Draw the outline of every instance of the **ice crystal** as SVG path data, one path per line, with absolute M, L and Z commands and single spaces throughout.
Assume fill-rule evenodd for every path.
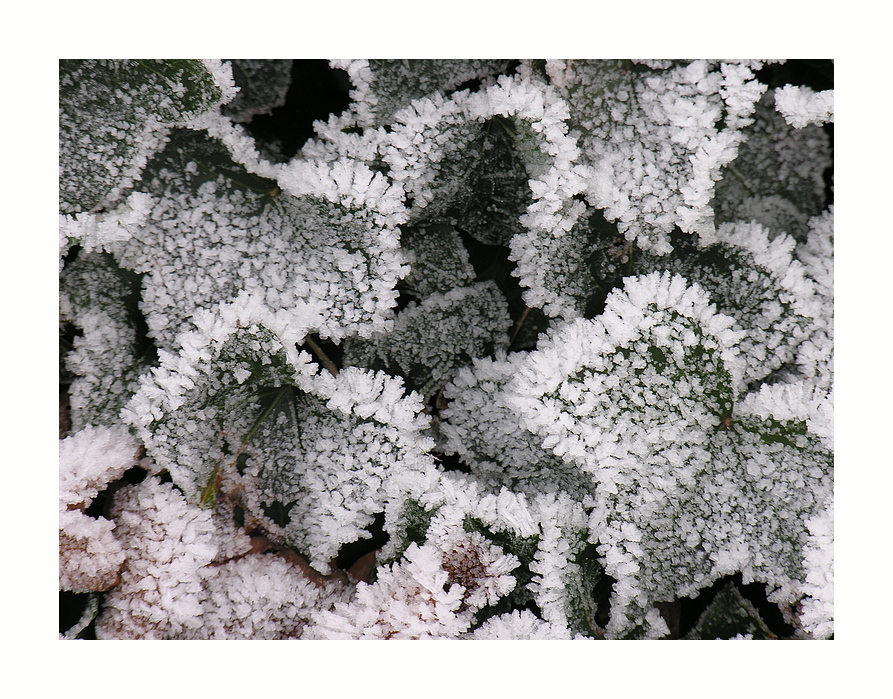
M 546 61 L 546 72 L 570 107 L 570 121 L 580 132 L 584 156 L 594 170 L 586 191 L 591 203 L 605 212 L 627 238 L 654 254 L 665 254 L 671 250 L 667 236 L 677 225 L 683 232 L 697 234 L 707 243 L 714 235 L 713 212 L 709 205 L 720 168 L 735 158 L 742 136 L 740 130 L 750 123 L 753 106 L 766 88 L 754 79 L 752 67 L 743 64 L 700 61 L 659 69 L 646 70 L 643 66 L 621 61 Z
M 291 107 L 293 61 L 63 61 L 60 67 L 60 329 L 66 342 L 72 436 L 60 442 L 60 588 L 93 595 L 67 639 L 94 628 L 97 638 L 244 639 L 413 638 L 515 639 L 658 638 L 680 634 L 671 611 L 728 576 L 689 637 L 772 638 L 780 631 L 738 593 L 758 582 L 800 639 L 833 637 L 833 202 L 829 198 L 834 94 L 792 85 L 768 93 L 762 76 L 781 73 L 763 60 L 348 60 L 329 63 L 351 82 L 349 107 L 314 124 L 315 135 L 292 158 L 256 128 L 255 116 Z M 148 474 L 134 485 L 108 487 L 137 464 Z
M 111 427 L 87 427 L 60 442 L 60 483 L 59 514 L 60 560 L 60 588 L 79 592 L 105 590 L 116 584 L 124 559 L 123 549 L 115 536 L 115 523 L 104 517 L 92 518 L 83 512 L 106 486 L 122 476 L 126 470 L 135 465 L 138 459 L 139 444 L 122 426 Z
M 235 94 L 231 73 L 221 62 L 188 60 L 171 61 L 105 60 L 65 60 L 60 63 L 60 209 L 62 213 L 90 211 L 115 201 L 126 187 L 139 177 L 149 158 L 164 145 L 169 128 L 177 124 L 182 124 L 229 101 Z
M 763 389 L 764 393 L 741 401 L 739 334 L 733 331 L 734 320 L 715 313 L 703 291 L 677 276 L 655 274 L 626 280 L 623 292 L 612 292 L 603 315 L 592 321 L 579 320 L 559 327 L 530 355 L 514 380 L 512 402 L 528 428 L 542 436 L 544 446 L 593 476 L 597 489 L 597 503 L 589 522 L 607 572 L 618 581 L 613 592 L 610 634 L 636 634 L 647 625 L 647 603 L 690 595 L 723 575 L 740 570 L 747 581 L 760 580 L 775 588 L 788 589 L 803 576 L 802 556 L 807 537 L 804 521 L 819 512 L 831 496 L 831 459 L 819 410 L 821 396 L 779 386 Z

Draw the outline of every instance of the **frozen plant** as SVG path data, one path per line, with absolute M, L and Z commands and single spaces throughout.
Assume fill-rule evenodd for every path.
M 780 62 L 756 60 L 337 60 L 321 68 L 342 90 L 343 109 L 313 122 L 313 137 L 294 149 L 290 133 L 261 130 L 259 119 L 289 109 L 295 77 L 320 62 L 234 60 L 60 62 L 60 330 L 65 350 L 60 460 L 60 587 L 75 610 L 62 638 L 229 639 L 442 639 L 833 638 L 833 201 L 831 197 L 833 86 L 819 82 L 781 83 Z M 686 597 L 702 602 L 696 619 L 680 614 Z

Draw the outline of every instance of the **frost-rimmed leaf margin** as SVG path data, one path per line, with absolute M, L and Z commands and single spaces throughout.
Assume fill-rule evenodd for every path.
M 93 210 L 113 203 L 139 176 L 148 159 L 164 145 L 169 129 L 215 111 L 237 94 L 230 65 L 216 59 L 200 60 L 60 60 L 60 211 L 66 214 Z
M 513 608 L 532 602 L 539 608 L 542 620 L 549 624 L 552 637 L 565 639 L 597 636 L 599 632 L 595 625 L 592 592 L 595 576 L 601 573 L 601 567 L 591 554 L 589 540 L 589 521 L 583 506 L 565 492 L 529 495 L 505 489 L 488 490 L 472 477 L 456 472 L 414 472 L 390 484 L 385 523 L 390 539 L 379 553 L 383 565 L 399 561 L 410 547 L 431 545 L 441 549 L 457 529 L 475 533 L 517 558 L 519 565 L 512 573 L 517 583 L 499 602 L 492 602 L 478 612 L 477 625 L 492 617 L 510 614 Z
M 705 245 L 685 234 L 672 235 L 673 251 L 665 255 L 657 255 L 631 248 L 624 256 L 618 257 L 608 249 L 605 239 L 590 256 L 588 263 L 605 284 L 621 285 L 623 277 L 649 274 L 658 271 L 667 271 L 681 276 L 705 289 L 720 312 L 735 319 L 737 326 L 744 334 L 738 345 L 744 368 L 744 378 L 749 383 L 760 381 L 795 358 L 799 347 L 812 332 L 822 311 L 822 300 L 816 293 L 816 287 L 795 255 L 796 241 L 785 233 L 773 235 L 769 229 L 756 222 L 734 221 L 717 226 L 714 243 Z
M 714 61 L 698 60 L 676 65 L 652 63 L 649 67 L 629 61 L 551 61 L 546 61 L 545 73 L 571 109 L 570 126 L 581 135 L 583 160 L 593 171 L 587 183 L 586 200 L 616 223 L 627 240 L 635 240 L 639 246 L 656 254 L 667 254 L 671 249 L 667 236 L 675 226 L 709 244 L 716 233 L 710 203 L 720 168 L 735 158 L 742 138 L 741 129 L 750 123 L 754 104 L 767 87 L 756 80 L 753 72 L 763 66 L 763 61 Z
M 391 120 L 395 112 L 414 100 L 436 92 L 448 91 L 469 80 L 486 78 L 501 73 L 509 67 L 510 61 L 495 59 L 486 60 L 464 59 L 380 60 L 343 59 L 329 61 L 332 68 L 346 71 L 353 86 L 350 96 L 353 103 L 351 106 L 358 124 L 366 126 L 384 124 Z
M 294 311 L 273 311 L 256 297 L 243 293 L 234 302 L 195 314 L 196 329 L 179 335 L 180 352 L 159 351 L 159 366 L 141 379 L 139 390 L 122 412 L 123 419 L 132 426 L 160 467 L 166 468 L 190 502 L 200 502 L 207 486 L 225 457 L 234 458 L 259 416 L 259 388 L 291 385 L 326 402 L 328 409 L 398 428 L 403 447 L 420 465 L 428 462 L 429 440 L 421 435 L 428 422 L 421 414 L 423 405 L 417 394 L 404 395 L 402 384 L 396 379 L 359 370 L 347 371 L 335 376 L 319 369 L 310 355 L 296 348 L 319 319 L 312 308 L 304 308 L 303 322 L 296 324 Z
M 150 191 L 154 204 L 145 222 L 132 237 L 109 246 L 121 265 L 144 274 L 142 304 L 150 332 L 160 347 L 174 351 L 176 334 L 188 329 L 194 309 L 228 301 L 243 289 L 264 296 L 271 307 L 296 307 L 296 324 L 300 324 L 300 303 L 311 302 L 320 310 L 319 334 L 337 341 L 352 333 L 364 335 L 391 327 L 391 310 L 397 303 L 396 283 L 410 271 L 398 243 L 402 207 L 393 188 L 358 161 L 293 165 L 286 175 L 295 180 L 293 188 L 276 179 L 282 168 L 246 157 L 253 170 L 232 157 L 234 146 L 202 131 L 183 129 L 172 134 L 168 147 L 151 162 L 141 187 Z M 201 122 L 227 135 L 240 147 L 248 136 L 239 136 L 234 125 L 221 126 L 219 118 Z M 196 254 L 201 256 L 202 264 L 195 265 Z
M 830 397 L 811 383 L 766 386 L 740 401 L 742 368 L 736 350 L 741 334 L 732 330 L 733 319 L 717 314 L 702 288 L 687 285 L 683 277 L 655 273 L 625 280 L 624 290 L 611 293 L 604 315 L 592 321 L 578 319 L 555 328 L 517 373 L 510 402 L 522 414 L 522 423 L 542 437 L 544 446 L 592 475 L 597 485 L 597 503 L 590 517 L 591 542 L 596 543 L 607 573 L 615 579 L 608 636 L 639 637 L 656 632 L 652 603 L 693 595 L 723 575 L 741 572 L 745 584 L 757 581 L 768 584 L 774 601 L 794 605 L 805 593 L 804 551 L 810 536 L 804 522 L 819 515 L 831 496 L 833 460 L 830 449 Z M 687 377 L 688 390 L 681 391 L 682 377 L 670 377 L 678 395 L 654 393 L 651 399 L 629 384 L 643 381 L 658 389 L 671 357 L 686 358 L 693 347 L 692 358 L 712 356 L 716 385 L 708 377 Z M 606 371 L 617 358 L 631 369 L 623 384 L 616 370 Z M 680 322 L 679 318 L 695 321 L 701 332 Z M 662 322 L 660 309 L 673 309 Z

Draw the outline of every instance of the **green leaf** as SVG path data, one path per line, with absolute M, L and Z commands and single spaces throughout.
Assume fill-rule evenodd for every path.
M 418 304 L 413 302 L 398 314 L 393 331 L 374 334 L 370 340 L 349 340 L 345 345 L 345 362 L 352 365 L 383 369 L 403 376 L 421 393 L 429 395 L 445 384 L 461 366 L 469 364 L 473 358 L 485 356 L 508 345 L 508 332 L 511 322 L 504 297 L 493 282 L 481 282 L 468 287 L 455 288 L 448 292 L 433 294 Z
M 414 260 L 411 265 L 411 272 L 402 283 L 416 299 L 421 299 L 434 293 L 445 293 L 455 288 L 466 286 L 474 282 L 475 272 L 469 261 L 469 256 L 457 232 L 452 226 L 439 224 L 422 227 L 411 227 L 404 230 L 401 236 L 401 246 L 412 253 Z
M 679 233 L 669 236 L 673 249 L 671 253 L 657 256 L 630 246 L 619 255 L 604 234 L 589 258 L 590 267 L 605 287 L 620 286 L 623 277 L 661 271 L 670 271 L 698 284 L 708 292 L 718 311 L 735 319 L 745 334 L 739 346 L 745 364 L 745 381 L 750 382 L 762 380 L 795 358 L 798 347 L 815 325 L 813 317 L 816 300 L 814 291 L 793 255 L 793 240 L 782 236 L 770 240 L 765 229 L 755 224 L 736 223 L 721 227 L 718 232 L 720 241 L 706 246 L 699 246 L 692 236 Z
M 60 281 L 60 302 L 63 318 L 72 322 L 82 331 L 74 340 L 72 350 L 65 359 L 67 368 L 78 377 L 70 387 L 72 424 L 74 432 L 90 425 L 114 425 L 120 422 L 119 412 L 137 390 L 139 377 L 155 360 L 155 348 L 144 335 L 142 316 L 138 307 L 140 278 L 136 275 L 119 267 L 111 256 L 103 253 L 85 253 L 65 270 Z
M 786 233 L 801 241 L 807 237 L 809 219 L 821 213 L 826 206 L 824 173 L 832 164 L 830 139 L 820 126 L 809 126 L 799 129 L 789 126 L 775 108 L 773 93 L 768 91 L 757 105 L 754 115 L 754 123 L 745 129 L 746 139 L 740 146 L 737 158 L 723 168 L 721 179 L 717 182 L 715 198 L 712 204 L 718 222 L 730 222 L 738 220 L 753 220 L 765 226 L 775 234 Z
M 487 60 L 441 59 L 433 60 L 424 59 L 420 60 L 368 60 L 368 69 L 364 70 L 358 65 L 345 64 L 360 95 L 364 100 L 364 106 L 375 114 L 375 124 L 388 123 L 396 111 L 418 98 L 440 91 L 454 88 L 470 80 L 498 74 L 506 70 L 511 61 L 495 59 Z
M 232 95 L 223 89 L 203 62 L 196 60 L 61 60 L 60 68 L 60 211 L 67 213 L 90 211 L 115 201 L 139 176 L 148 159 L 163 146 L 168 128 L 217 107 Z
M 737 636 L 746 636 L 756 640 L 773 639 L 777 638 L 769 629 L 754 606 L 742 596 L 734 583 L 730 582 L 721 588 L 709 605 L 701 615 L 693 629 L 684 638 L 694 640 L 731 639 Z
M 397 297 L 396 282 L 406 271 L 394 231 L 382 224 L 380 217 L 366 208 L 343 205 L 320 195 L 294 196 L 281 192 L 274 181 L 254 175 L 232 160 L 223 145 L 203 133 L 183 130 L 173 133 L 166 149 L 148 166 L 142 187 L 157 201 L 148 220 L 130 240 L 115 244 L 114 253 L 121 265 L 145 274 L 142 304 L 153 336 L 161 347 L 174 351 L 178 333 L 192 329 L 195 311 L 231 301 L 242 291 L 254 292 L 269 305 L 292 315 L 296 326 L 315 313 L 318 335 L 336 340 L 353 333 L 367 335 L 386 326 Z

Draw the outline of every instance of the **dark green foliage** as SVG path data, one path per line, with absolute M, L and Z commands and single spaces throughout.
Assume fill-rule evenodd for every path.
M 695 626 L 684 638 L 692 640 L 730 639 L 739 636 L 747 636 L 757 640 L 775 639 L 776 637 L 765 624 L 758 611 L 749 601 L 744 598 L 733 583 L 729 582 L 718 592 L 711 603 L 698 620 Z

